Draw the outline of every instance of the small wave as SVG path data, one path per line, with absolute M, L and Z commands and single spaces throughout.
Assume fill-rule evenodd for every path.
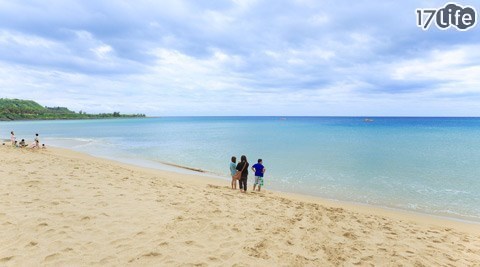
M 45 138 L 45 143 L 47 143 L 54 146 L 57 146 L 69 148 L 79 148 L 91 145 L 96 145 L 101 143 L 104 144 L 106 143 L 102 140 L 97 139 L 81 138 Z
M 184 169 L 193 171 L 202 173 L 206 173 L 206 171 L 202 169 L 190 167 L 176 164 L 165 162 L 160 162 L 160 163 L 170 166 Z

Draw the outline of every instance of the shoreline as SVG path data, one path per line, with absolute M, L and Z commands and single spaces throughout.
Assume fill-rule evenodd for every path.
M 366 214 L 372 212 L 377 215 L 384 215 L 397 218 L 411 217 L 412 221 L 432 222 L 440 226 L 451 223 L 454 225 L 458 223 L 462 224 L 468 228 L 472 227 L 473 232 L 480 232 L 480 221 L 468 220 L 462 217 L 453 217 L 439 215 L 435 214 L 403 209 L 392 207 L 375 205 L 366 203 L 346 201 L 345 200 L 331 199 L 313 195 L 267 189 L 262 190 L 281 197 L 289 198 L 300 201 L 324 204 L 341 208 L 346 208 L 350 210 L 360 211 Z M 179 175 L 193 176 L 185 181 L 190 182 L 195 178 L 195 183 L 206 185 L 211 182 L 217 186 L 229 186 L 230 178 L 206 170 L 175 164 L 158 161 L 151 161 L 153 164 L 158 163 L 165 165 L 173 169 L 163 169 L 160 165 L 154 166 L 147 163 L 144 165 L 138 165 L 135 163 L 118 160 L 113 158 L 97 156 L 84 152 L 61 147 L 54 147 L 50 146 L 49 149 L 54 149 L 64 153 L 78 153 L 82 157 L 89 157 L 93 160 L 104 160 L 110 163 L 117 164 L 144 171 L 160 172 L 160 174 L 167 173 L 172 176 Z M 252 190 L 249 188 L 248 192 L 252 194 Z M 201 178 L 197 181 L 196 178 Z
M 96 159 L 100 159 L 114 162 L 120 164 L 125 164 L 134 167 L 170 172 L 174 174 L 179 174 L 196 175 L 204 179 L 216 181 L 223 181 L 225 182 L 217 185 L 228 185 L 230 178 L 204 169 L 181 165 L 174 163 L 159 161 L 142 159 L 124 158 L 116 158 L 104 155 L 96 155 L 88 152 L 77 150 L 73 148 L 67 148 L 51 144 L 48 148 L 68 151 L 82 154 Z M 430 218 L 437 220 L 457 222 L 480 226 L 480 220 L 476 220 L 466 217 L 460 215 L 456 216 L 448 216 L 446 215 L 405 209 L 383 205 L 376 205 L 367 203 L 336 199 L 327 198 L 306 193 L 291 192 L 271 189 L 266 190 L 281 195 L 290 196 L 299 199 L 323 202 L 327 202 L 332 205 L 339 204 L 342 206 L 347 206 L 352 208 L 357 207 L 364 209 L 377 209 L 381 212 L 391 213 L 393 214 L 397 213 L 415 216 Z M 9 146 L 10 139 L 3 139 L 5 146 Z
M 380 214 L 399 219 L 406 216 L 424 222 L 429 222 L 434 221 L 437 225 L 442 226 L 449 225 L 449 221 L 454 224 L 459 223 L 464 224 L 468 229 L 474 233 L 480 232 L 480 221 L 468 220 L 461 217 L 452 217 L 439 215 L 431 213 L 427 213 L 385 206 L 381 206 L 358 202 L 353 202 L 335 199 L 330 199 L 312 195 L 293 192 L 289 192 L 267 189 L 263 188 L 263 191 L 272 193 L 281 197 L 289 198 L 300 201 L 325 204 L 341 208 L 346 208 L 351 210 L 360 211 L 366 214 L 373 211 L 376 215 Z M 146 168 L 154 171 L 158 170 L 160 171 L 171 172 L 174 174 L 184 174 L 196 176 L 205 180 L 204 182 L 214 183 L 218 186 L 229 186 L 229 177 L 225 177 L 209 171 L 171 163 L 159 162 L 159 163 L 176 168 L 178 171 L 152 167 L 141 166 L 134 163 L 128 163 L 108 158 L 104 159 L 121 164 L 125 164 L 134 167 Z M 85 154 L 94 158 L 102 158 L 86 153 Z M 194 173 L 181 173 L 186 170 Z M 253 193 L 250 187 L 247 192 Z M 79 153 L 83 153 L 78 151 L 72 150 Z M 251 182 L 248 186 L 251 186 Z
M 359 265 L 473 265 L 480 260 L 480 225 L 459 222 L 408 213 L 343 203 L 302 195 L 270 191 L 241 193 L 230 189 L 227 181 L 211 177 L 153 169 L 96 157 L 76 151 L 60 148 L 29 150 L 0 146 L 0 154 L 3 159 L 0 163 L 0 231 L 3 241 L 0 247 L 0 265 L 14 266 L 23 265 L 203 265 L 293 265 L 297 266 L 310 265 L 320 266 Z
M 181 165 L 174 163 L 159 161 L 142 159 L 124 158 L 116 158 L 107 156 L 95 155 L 88 152 L 57 146 L 49 146 L 58 149 L 64 149 L 87 155 L 95 158 L 108 160 L 137 167 L 170 172 L 181 174 L 197 175 L 203 178 L 225 181 L 222 185 L 228 185 L 230 178 L 226 176 L 203 169 L 199 168 Z M 480 226 L 480 220 L 475 220 L 461 215 L 455 216 L 451 216 L 440 214 L 436 214 L 432 212 L 425 212 L 399 208 L 385 205 L 380 205 L 337 199 L 327 198 L 306 193 L 291 192 L 271 189 L 266 189 L 270 192 L 292 196 L 300 199 L 304 198 L 307 199 L 316 200 L 321 202 L 325 201 L 332 204 L 337 203 L 351 207 L 359 206 L 368 209 L 378 209 L 387 212 L 410 214 L 414 216 L 429 217 L 436 219 L 458 222 Z M 249 187 L 253 184 L 249 183 Z M 249 177 L 251 181 L 251 174 Z

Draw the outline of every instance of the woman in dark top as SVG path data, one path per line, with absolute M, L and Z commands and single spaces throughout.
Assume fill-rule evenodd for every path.
M 242 171 L 241 177 L 239 181 L 240 191 L 246 192 L 247 188 L 248 170 L 249 164 L 245 155 L 242 155 L 241 158 L 241 162 L 237 164 L 236 170 L 241 171 Z

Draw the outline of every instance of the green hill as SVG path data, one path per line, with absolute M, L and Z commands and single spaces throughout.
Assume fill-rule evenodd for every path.
M 79 113 L 72 111 L 65 107 L 44 107 L 31 100 L 12 99 L 0 98 L 0 120 L 44 120 L 67 119 L 90 119 L 113 118 L 121 118 L 144 117 L 146 116 L 143 114 L 120 114 L 120 112 L 95 114 L 88 114 L 80 111 Z

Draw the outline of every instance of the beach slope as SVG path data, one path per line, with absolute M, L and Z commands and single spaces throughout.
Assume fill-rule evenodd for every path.
M 63 265 L 135 265 L 139 266 L 166 265 L 193 265 L 204 266 L 246 265 L 269 266 L 276 265 L 303 266 L 373 265 L 388 266 L 472 266 L 480 263 L 480 226 L 476 225 L 360 206 L 349 205 L 271 192 L 241 194 L 228 188 L 228 181 L 215 180 L 197 176 L 146 169 L 97 158 L 67 150 L 49 148 L 36 151 L 0 146 L 0 266 Z

